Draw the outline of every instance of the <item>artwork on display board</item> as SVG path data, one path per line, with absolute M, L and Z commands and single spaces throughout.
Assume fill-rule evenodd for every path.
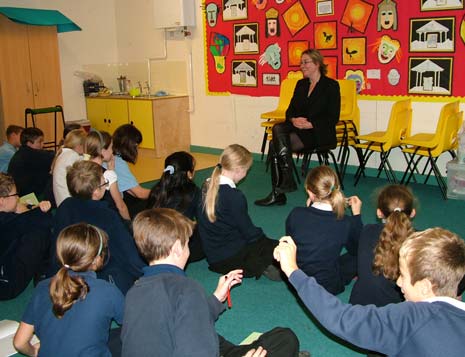
M 453 52 L 455 43 L 455 17 L 443 17 L 441 18 L 433 18 L 411 19 L 410 22 L 410 52 Z
M 264 53 L 262 53 L 259 59 L 259 65 L 264 66 L 262 65 L 268 64 L 275 70 L 276 70 L 280 69 L 282 64 L 281 55 L 281 49 L 278 43 L 274 43 L 274 44 L 269 45 L 266 49 Z
M 310 23 L 310 20 L 305 11 L 305 10 L 300 1 L 295 2 L 289 9 L 284 12 L 283 17 L 285 23 L 288 29 L 292 36 L 294 36 L 305 27 Z
M 338 78 L 337 73 L 338 75 L 337 71 L 338 57 L 334 56 L 326 56 L 325 59 L 325 63 L 327 66 L 327 73 L 326 75 L 331 78 L 336 79 Z
M 451 95 L 451 88 L 453 61 L 453 57 L 409 57 L 409 88 L 408 92 L 414 94 L 447 95 Z
M 349 32 L 353 32 L 355 30 L 361 33 L 365 33 L 370 17 L 373 11 L 374 6 L 371 4 L 363 0 L 348 0 L 341 20 L 341 23 L 345 25 L 349 28 Z
M 337 21 L 331 21 L 329 22 L 322 22 L 314 23 L 314 41 L 316 49 L 337 49 Z
M 262 76 L 262 81 L 263 85 L 267 85 L 278 86 L 280 85 L 280 75 L 277 73 L 263 73 Z
M 213 28 L 214 27 L 216 26 L 218 17 L 219 11 L 218 5 L 214 3 L 210 3 L 206 5 L 207 22 L 208 26 Z
M 421 11 L 435 11 L 442 10 L 463 9 L 464 5 L 463 0 L 421 0 Z
M 247 0 L 223 0 L 223 4 L 222 11 L 223 21 L 231 21 L 236 20 L 247 19 L 248 15 Z
M 366 62 L 366 37 L 351 37 L 349 38 L 342 38 L 342 63 L 345 65 L 364 65 Z
M 234 24 L 234 54 L 240 54 L 259 53 L 259 44 L 258 23 L 249 23 L 245 24 Z
M 242 86 L 257 87 L 257 66 L 255 60 L 232 60 L 232 86 Z
M 205 76 L 207 93 L 225 95 L 234 94 L 256 96 L 279 96 L 279 84 L 291 70 L 300 72 L 301 53 L 310 48 L 318 49 L 324 57 L 328 68 L 328 75 L 334 78 L 349 78 L 356 81 L 361 95 L 403 96 L 441 95 L 449 92 L 456 96 L 465 97 L 465 68 L 461 59 L 465 58 L 465 17 L 464 0 L 436 0 L 430 1 L 382 0 L 202 0 L 204 32 Z M 446 73 L 454 73 L 455 81 L 445 82 Z M 428 72 L 433 66 L 437 71 Z
M 378 5 L 377 31 L 392 30 L 396 31 L 398 24 L 397 5 L 395 1 L 389 0 L 382 0 Z
M 303 52 L 309 48 L 309 42 L 307 41 L 290 41 L 288 44 L 288 64 L 290 67 L 295 66 L 300 66 L 301 56 Z
M 316 16 L 324 16 L 333 15 L 334 13 L 334 7 L 333 0 L 317 0 L 316 3 Z

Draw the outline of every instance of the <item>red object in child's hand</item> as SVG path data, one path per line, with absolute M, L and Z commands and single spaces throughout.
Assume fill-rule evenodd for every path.
M 232 303 L 231 298 L 230 289 L 228 289 L 227 296 L 227 300 L 228 308 L 232 308 Z

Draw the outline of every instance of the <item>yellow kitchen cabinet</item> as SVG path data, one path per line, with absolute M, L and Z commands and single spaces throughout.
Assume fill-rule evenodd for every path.
M 36 26 L 17 23 L 0 14 L 0 136 L 3 136 L 6 127 L 11 124 L 25 126 L 25 108 L 34 108 L 54 107 L 58 105 L 63 105 L 57 31 L 56 26 Z M 36 125 L 44 132 L 45 142 L 54 140 L 54 114 L 44 114 L 37 118 Z M 63 127 L 62 122 L 58 119 L 58 142 L 61 138 Z
M 129 123 L 137 127 L 143 135 L 143 140 L 139 147 L 153 150 L 155 157 L 164 157 L 176 151 L 190 151 L 190 119 L 188 109 L 189 105 L 187 96 L 176 96 L 137 98 L 115 96 L 110 98 L 104 97 L 86 98 L 87 117 L 94 129 L 108 131 L 111 135 L 118 126 Z
M 128 100 L 128 106 L 129 122 L 133 125 L 140 130 L 143 136 L 143 141 L 139 146 L 143 148 L 151 149 L 155 149 L 155 139 L 154 130 L 153 113 L 153 109 L 152 100 Z
M 92 128 L 102 131 L 106 131 L 112 134 L 120 126 L 128 123 L 128 101 L 125 99 L 114 99 L 92 98 L 86 98 L 87 112 L 87 119 L 90 121 Z

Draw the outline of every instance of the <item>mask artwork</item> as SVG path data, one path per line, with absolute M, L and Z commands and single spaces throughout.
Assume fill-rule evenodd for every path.
M 207 24 L 211 27 L 215 27 L 217 22 L 218 12 L 218 6 L 214 3 L 209 3 L 206 7 L 207 20 Z
M 377 31 L 393 29 L 391 30 L 397 30 L 397 16 L 396 3 L 391 0 L 384 0 L 379 3 L 378 8 Z
M 230 40 L 225 36 L 219 33 L 212 32 L 210 38 L 209 49 L 214 58 L 216 71 L 220 74 L 224 73 L 225 69 L 225 58 L 229 51 L 230 44 Z
M 259 62 L 260 65 L 265 65 L 263 64 L 267 63 L 275 70 L 280 69 L 281 65 L 281 59 L 280 55 L 281 49 L 277 42 L 276 44 L 269 45 L 265 51 L 260 57 Z
M 380 63 L 385 64 L 391 62 L 394 57 L 395 57 L 399 63 L 402 55 L 400 47 L 400 43 L 397 39 L 393 39 L 388 35 L 384 35 L 380 38 L 373 44 L 370 46 L 373 46 L 375 52 L 377 50 L 378 55 L 378 59 Z

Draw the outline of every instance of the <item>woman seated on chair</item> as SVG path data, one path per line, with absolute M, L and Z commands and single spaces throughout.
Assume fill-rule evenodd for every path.
M 293 175 L 292 153 L 320 148 L 329 149 L 335 148 L 337 143 L 335 126 L 339 120 L 340 110 L 340 91 L 338 82 L 326 76 L 327 66 L 324 62 L 324 58 L 318 50 L 308 49 L 301 54 L 301 68 L 304 78 L 298 81 L 292 98 L 286 113 L 286 122 L 274 125 L 272 133 L 273 138 L 270 143 L 272 191 L 266 198 L 255 201 L 255 205 L 266 206 L 275 204 L 282 205 L 286 203 L 285 193 L 295 191 L 297 187 Z

